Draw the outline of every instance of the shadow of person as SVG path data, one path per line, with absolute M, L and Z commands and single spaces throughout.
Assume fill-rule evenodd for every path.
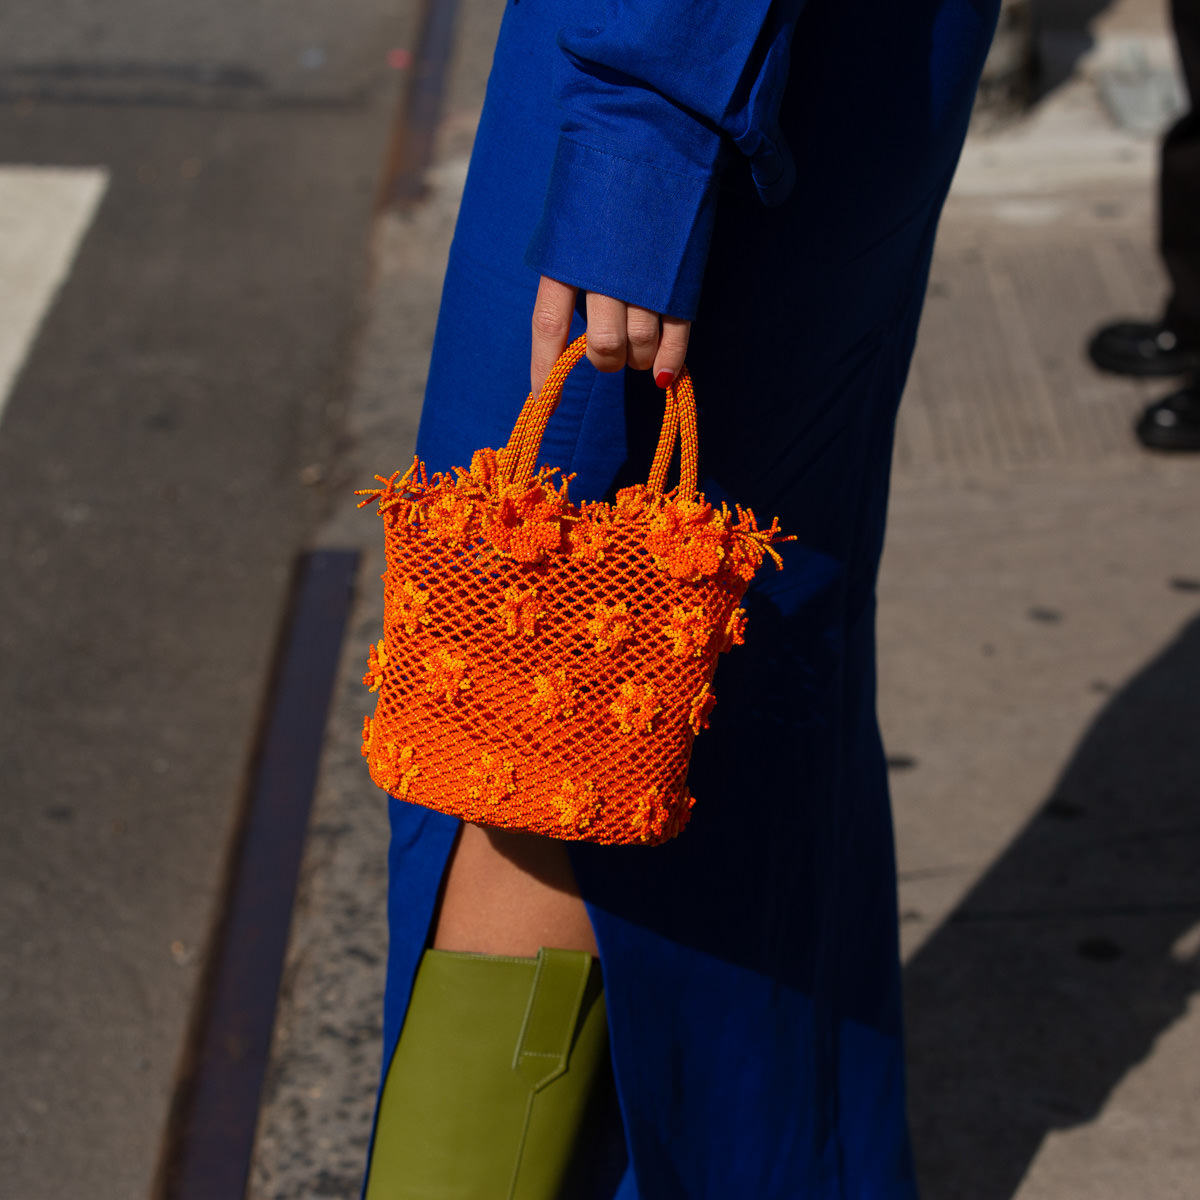
M 925 1200 L 1005 1200 L 1013 1196 L 1048 1132 L 1092 1121 L 1123 1077 L 1152 1052 L 1155 1039 L 1182 1015 L 1191 994 L 1200 988 L 1200 958 L 1186 936 L 1200 921 L 1200 621 L 1196 620 L 1110 701 L 1084 737 L 1050 799 L 905 969 L 911 1117 Z

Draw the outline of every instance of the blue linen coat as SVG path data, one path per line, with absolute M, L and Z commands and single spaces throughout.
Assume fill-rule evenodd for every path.
M 894 416 L 912 352 L 938 216 L 957 160 L 999 0 L 508 0 L 446 277 L 417 452 L 434 470 L 467 463 L 478 446 L 504 444 L 528 388 L 529 324 L 539 273 L 695 321 L 689 357 L 699 400 L 701 486 L 711 499 L 733 498 L 798 536 L 780 573 L 765 569 L 748 596 L 748 640 L 721 665 L 711 728 L 698 740 L 689 782 L 698 802 L 686 833 L 660 849 L 571 846 L 571 857 L 601 948 L 624 1147 L 610 1180 L 597 1180 L 599 1194 L 624 1200 L 904 1199 L 916 1195 L 906 1123 L 893 853 L 886 771 L 874 708 L 874 585 L 883 536 Z M 542 460 L 577 474 L 573 496 L 596 499 L 646 475 L 661 414 L 661 395 L 644 374 L 599 375 L 585 365 L 573 373 L 543 446 Z M 392 797 L 384 1069 L 395 1047 L 458 822 Z

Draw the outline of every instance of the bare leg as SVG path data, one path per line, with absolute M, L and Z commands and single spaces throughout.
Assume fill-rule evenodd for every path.
M 434 939 L 434 949 L 523 957 L 534 956 L 541 947 L 583 950 L 597 954 L 595 938 L 563 844 L 552 839 L 464 824 L 447 872 Z
M 367 1200 L 395 1200 L 399 1197 L 523 1195 L 546 1198 L 580 1194 L 577 1185 L 605 1161 L 607 1138 L 619 1136 L 619 1118 L 612 1082 L 603 987 L 597 962 L 587 957 L 597 951 L 588 918 L 562 842 L 465 824 L 445 876 L 434 941 L 434 950 L 474 952 L 469 956 L 425 954 L 383 1088 L 366 1191 Z M 525 1028 L 534 1006 L 541 1015 L 539 1049 L 569 1054 L 569 1065 L 525 1054 Z M 532 960 L 544 946 L 561 952 L 517 965 L 505 959 Z

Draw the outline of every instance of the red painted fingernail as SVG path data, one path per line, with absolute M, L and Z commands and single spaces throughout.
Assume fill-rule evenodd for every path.
M 655 381 L 657 386 L 664 389 L 670 385 L 674 378 L 674 373 L 664 369 L 655 376 Z

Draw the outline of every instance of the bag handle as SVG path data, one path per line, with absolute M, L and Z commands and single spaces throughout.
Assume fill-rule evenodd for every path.
M 530 393 L 515 424 L 507 445 L 499 452 L 498 459 L 501 474 L 512 483 L 532 479 L 546 427 L 560 400 L 566 377 L 586 353 L 586 335 L 581 335 L 564 350 L 538 394 Z M 689 500 L 696 496 L 698 447 L 695 401 L 690 375 L 685 366 L 666 390 L 666 407 L 658 443 L 648 478 L 649 489 L 659 493 L 664 492 L 669 464 L 677 441 L 680 446 L 680 469 L 679 494 Z

